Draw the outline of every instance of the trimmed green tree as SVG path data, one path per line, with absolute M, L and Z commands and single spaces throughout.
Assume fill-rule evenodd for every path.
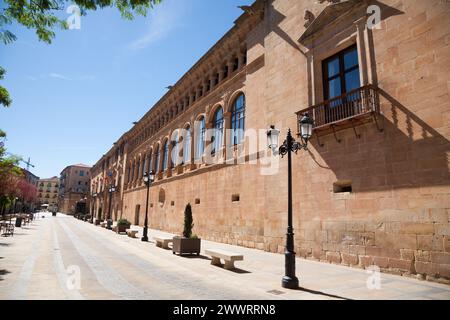
M 192 230 L 194 226 L 193 221 L 192 213 L 192 209 L 190 204 L 189 202 L 186 206 L 184 213 L 184 227 L 183 236 L 186 238 L 191 238 L 192 236 Z

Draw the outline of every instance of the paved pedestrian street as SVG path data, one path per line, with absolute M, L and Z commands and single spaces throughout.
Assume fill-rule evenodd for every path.
M 125 299 L 157 299 L 208 300 L 212 299 L 241 300 L 261 300 L 284 299 L 290 300 L 333 299 L 450 299 L 450 286 L 382 273 L 379 289 L 370 285 L 373 275 L 364 270 L 306 260 L 297 259 L 297 270 L 302 290 L 284 290 L 280 284 L 284 269 L 284 256 L 251 249 L 202 240 L 202 255 L 187 257 L 173 256 L 172 251 L 156 247 L 153 236 L 168 234 L 154 230 L 149 230 L 149 243 L 140 242 L 141 228 L 132 226 L 139 231 L 137 240 L 61 214 L 56 217 L 46 214 L 26 226 L 16 229 L 13 237 L 0 237 L 0 299 Z M 245 260 L 236 262 L 237 269 L 232 271 L 210 264 L 210 257 L 204 256 L 204 249 L 222 249 L 243 254 Z

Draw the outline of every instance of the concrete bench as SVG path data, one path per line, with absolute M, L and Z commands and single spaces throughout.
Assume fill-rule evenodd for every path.
M 127 232 L 128 237 L 133 238 L 137 238 L 136 235 L 138 232 L 138 230 L 134 230 L 128 229 Z
M 173 237 L 160 237 L 156 236 L 152 238 L 155 240 L 156 244 L 156 246 L 160 247 L 164 249 L 170 249 L 169 247 L 169 243 L 173 243 Z
M 218 249 L 207 249 L 206 251 L 205 249 L 205 254 L 211 256 L 212 258 L 211 264 L 214 265 L 221 265 L 221 261 L 219 260 L 223 259 L 225 262 L 224 268 L 228 270 L 236 268 L 234 266 L 234 262 L 236 261 L 240 261 L 244 260 L 244 256 L 239 254 L 234 253 Z

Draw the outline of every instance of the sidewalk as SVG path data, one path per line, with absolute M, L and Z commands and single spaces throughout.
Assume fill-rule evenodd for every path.
M 281 287 L 281 280 L 284 273 L 284 255 L 265 252 L 259 250 L 202 240 L 202 254 L 198 256 L 174 256 L 171 251 L 156 247 L 153 236 L 172 236 L 167 233 L 149 229 L 149 242 L 141 242 L 142 228 L 133 225 L 132 229 L 138 231 L 137 239 L 115 233 L 107 229 L 60 214 L 56 218 L 44 213 L 45 219 L 40 218 L 23 228 L 17 228 L 14 237 L 0 238 L 0 299 L 63 299 L 113 300 L 140 299 L 163 300 L 278 300 L 379 299 L 435 299 L 450 300 L 450 286 L 387 274 L 380 274 L 380 290 L 370 290 L 366 284 L 372 275 L 365 270 L 301 259 L 297 259 L 297 274 L 299 278 L 301 290 L 288 290 Z M 209 248 L 222 249 L 244 255 L 244 261 L 235 262 L 236 270 L 228 270 L 210 264 L 211 259 L 203 253 Z M 81 284 L 78 290 L 67 288 L 67 280 L 72 274 L 71 267 L 79 268 Z
M 206 249 L 215 248 L 235 252 L 244 255 L 244 261 L 239 261 L 234 264 L 242 276 L 239 280 L 239 285 L 243 287 L 251 286 L 260 288 L 267 292 L 271 291 L 275 294 L 285 299 L 303 299 L 306 292 L 315 294 L 314 299 L 331 298 L 366 300 L 378 299 L 395 300 L 435 299 L 450 300 L 450 286 L 443 284 L 428 282 L 405 277 L 382 273 L 380 274 L 381 280 L 380 289 L 369 290 L 367 283 L 372 273 L 366 270 L 307 260 L 298 258 L 296 263 L 297 273 L 302 290 L 288 290 L 281 287 L 281 279 L 284 274 L 284 255 L 271 253 L 254 249 L 202 240 L 202 256 Z M 149 241 L 153 242 L 153 236 L 172 236 L 168 233 L 149 229 Z M 132 226 L 132 230 L 138 230 L 139 241 L 134 242 L 124 238 L 122 240 L 138 245 L 142 244 L 140 240 L 143 227 Z M 200 261 L 193 259 L 191 261 L 199 263 Z M 202 261 L 203 264 L 210 261 Z M 218 268 L 213 266 L 209 267 Z

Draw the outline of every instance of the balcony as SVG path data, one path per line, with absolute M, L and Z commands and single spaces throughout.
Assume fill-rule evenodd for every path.
M 299 121 L 306 112 L 314 119 L 314 131 L 323 135 L 333 132 L 357 126 L 369 122 L 373 119 L 377 122 L 376 115 L 380 113 L 380 109 L 378 88 L 372 85 L 367 85 L 354 90 L 335 98 L 328 100 L 316 105 L 300 111 L 296 113 Z

